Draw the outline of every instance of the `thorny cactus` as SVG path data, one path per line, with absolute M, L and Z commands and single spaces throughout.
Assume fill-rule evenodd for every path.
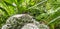
M 19 15 L 15 15 L 7 19 L 6 24 L 2 26 L 2 29 L 49 29 L 49 27 L 47 25 L 43 24 L 41 24 L 34 19 L 32 18 L 33 17 L 27 14 L 17 14 Z

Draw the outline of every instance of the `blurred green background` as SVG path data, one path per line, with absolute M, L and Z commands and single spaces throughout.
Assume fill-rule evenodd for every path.
M 28 14 L 34 17 L 34 19 L 35 19 L 40 22 L 40 21 L 45 22 L 45 24 L 49 26 L 50 28 L 51 29 L 60 29 L 60 0 L 0 0 L 0 27 L 1 29 L 2 25 L 4 25 L 7 19 L 11 16 L 17 14 Z

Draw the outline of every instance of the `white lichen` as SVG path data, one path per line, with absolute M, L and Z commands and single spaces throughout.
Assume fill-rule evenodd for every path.
M 43 24 L 40 24 L 39 22 L 32 18 L 33 17 L 27 14 L 16 14 L 18 15 L 11 16 L 11 17 L 7 19 L 6 24 L 2 26 L 2 29 L 49 29 L 47 25 Z

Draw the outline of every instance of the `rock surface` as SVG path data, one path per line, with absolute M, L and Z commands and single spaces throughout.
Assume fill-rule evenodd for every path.
M 32 18 L 33 17 L 27 14 L 18 14 L 13 16 L 12 16 L 9 18 L 7 20 L 5 25 L 3 25 L 1 29 L 49 29 L 49 27 L 48 26 L 44 24 L 40 24 L 39 22 Z

